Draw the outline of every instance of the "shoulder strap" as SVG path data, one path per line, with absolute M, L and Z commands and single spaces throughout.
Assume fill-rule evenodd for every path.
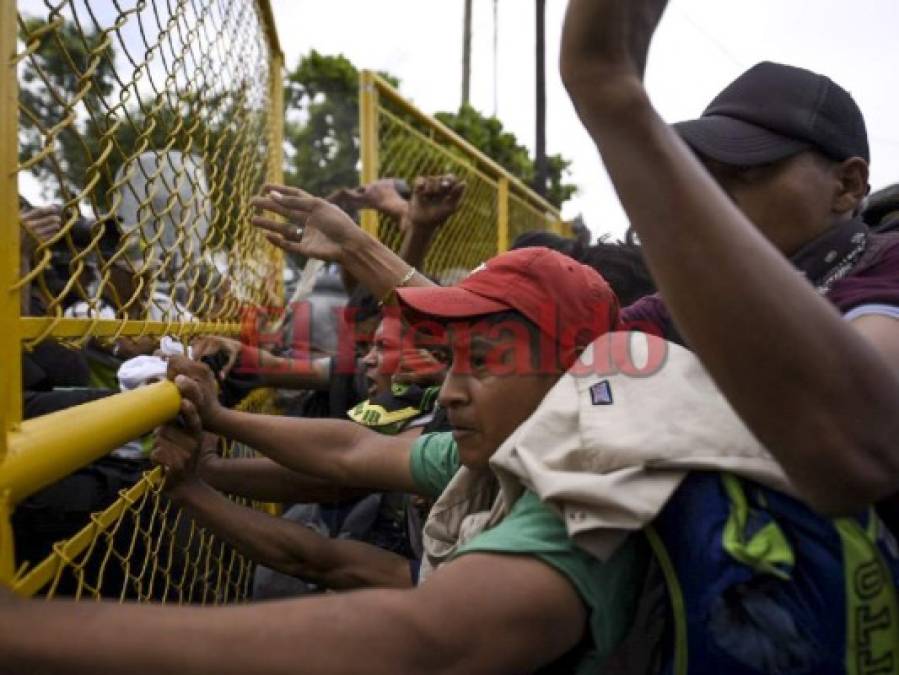
M 663 542 L 652 524 L 645 526 L 643 531 L 657 561 L 664 577 L 671 607 L 674 630 L 674 663 L 672 675 L 687 675 L 688 669 L 688 650 L 686 610 L 682 590 L 673 563 Z

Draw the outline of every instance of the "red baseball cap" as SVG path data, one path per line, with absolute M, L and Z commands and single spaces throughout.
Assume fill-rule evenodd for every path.
M 565 366 L 570 367 L 577 355 L 576 350 L 589 344 L 598 336 L 615 329 L 618 324 L 618 300 L 609 285 L 597 271 L 559 252 L 543 247 L 532 247 L 508 251 L 483 263 L 453 287 L 413 287 L 396 289 L 403 314 L 414 323 L 416 315 L 444 323 L 514 310 L 526 317 L 559 346 L 559 353 Z

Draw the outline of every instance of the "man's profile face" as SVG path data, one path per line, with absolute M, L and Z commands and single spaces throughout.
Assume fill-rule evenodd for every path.
M 361 360 L 364 373 L 367 395 L 372 398 L 390 389 L 391 373 L 384 367 L 385 355 L 391 350 L 398 351 L 400 347 L 399 343 L 395 340 L 395 331 L 386 330 L 387 318 L 378 323 L 367 353 Z
M 452 363 L 439 395 L 439 403 L 447 412 L 462 464 L 472 469 L 487 469 L 489 459 L 507 437 L 532 414 L 549 389 L 557 382 L 561 374 L 557 371 L 547 372 L 537 367 L 536 346 L 526 330 L 499 331 L 471 329 L 468 324 L 449 325 L 449 340 L 452 357 Z
M 738 207 L 774 245 L 786 255 L 790 255 L 811 238 L 834 224 L 839 214 L 833 213 L 832 206 L 835 192 L 839 187 L 833 169 L 834 164 L 815 152 L 807 151 L 774 163 L 747 167 L 729 165 L 704 157 L 700 159 L 712 176 Z

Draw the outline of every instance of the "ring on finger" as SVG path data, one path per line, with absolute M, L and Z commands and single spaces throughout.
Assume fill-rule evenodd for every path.
M 302 226 L 296 226 L 294 229 L 294 233 L 295 237 L 300 238 L 302 238 L 304 231 L 304 227 Z

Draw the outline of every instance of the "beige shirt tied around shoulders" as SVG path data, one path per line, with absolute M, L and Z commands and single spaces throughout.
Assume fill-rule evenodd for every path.
M 433 506 L 423 531 L 424 558 L 422 564 L 421 580 L 480 532 L 498 524 L 526 488 L 531 490 L 562 514 L 568 533 L 581 548 L 605 561 L 630 532 L 639 530 L 655 518 L 690 470 L 726 471 L 788 494 L 796 494 L 779 465 L 748 430 L 718 390 L 694 354 L 680 346 L 649 335 L 613 333 L 598 339 L 548 393 L 534 413 L 506 440 L 490 460 L 494 475 L 472 472 L 463 466 Z M 616 339 L 618 347 L 629 340 L 631 362 L 642 370 L 650 353 L 665 354 L 660 366 L 642 376 L 594 371 L 594 357 L 612 352 Z M 610 403 L 594 403 L 590 388 L 607 385 Z
M 658 514 L 690 470 L 726 471 L 789 494 L 796 494 L 780 466 L 752 435 L 719 391 L 694 354 L 680 346 L 649 335 L 613 333 L 599 339 L 582 354 L 579 364 L 556 383 L 532 416 L 511 435 L 490 460 L 500 480 L 502 498 L 508 509 L 526 487 L 557 509 L 577 544 L 600 559 L 607 559 L 628 533 L 643 527 Z M 639 377 L 618 372 L 581 374 L 598 354 L 622 353 L 620 346 L 629 340 L 631 363 L 642 369 L 650 354 L 665 353 L 660 366 Z M 600 387 L 600 399 L 610 403 L 595 403 L 591 394 L 592 387 Z

